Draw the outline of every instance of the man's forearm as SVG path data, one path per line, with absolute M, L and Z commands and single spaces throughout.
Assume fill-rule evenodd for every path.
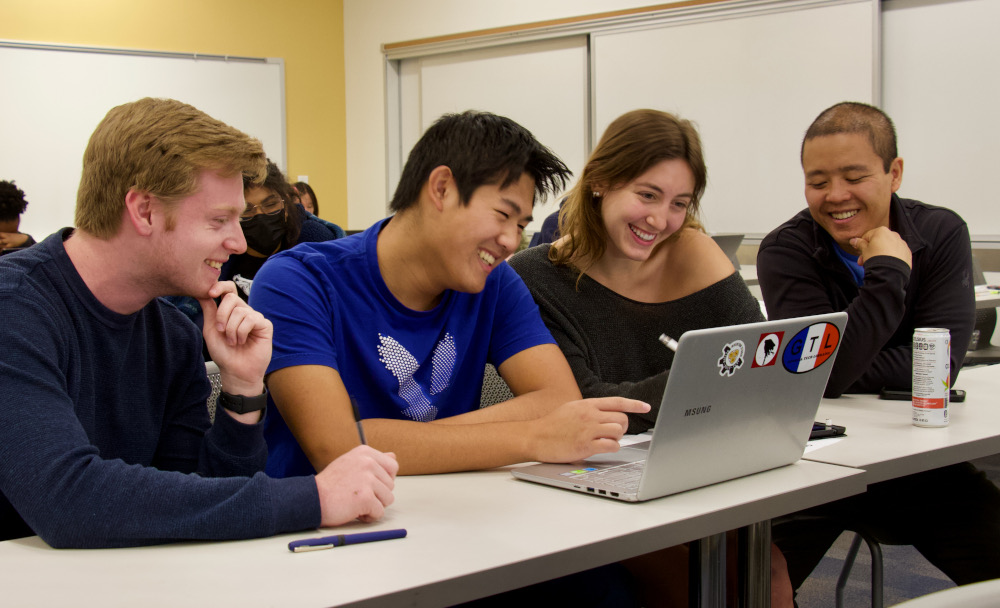
M 435 424 L 385 419 L 368 419 L 363 422 L 368 443 L 377 450 L 394 452 L 400 464 L 399 475 L 429 474 L 486 469 L 532 460 L 531 437 L 531 422 L 520 421 Z M 448 420 L 471 417 L 472 413 Z

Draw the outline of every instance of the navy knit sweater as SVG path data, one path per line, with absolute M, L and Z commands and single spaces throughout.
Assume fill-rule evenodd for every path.
M 67 229 L 24 251 L 0 257 L 0 540 L 36 533 L 52 546 L 89 548 L 140 545 L 187 539 L 239 539 L 316 527 L 321 521 L 315 481 L 310 477 L 273 480 L 262 474 L 267 451 L 258 425 L 244 425 L 223 414 L 210 426 L 205 402 L 209 393 L 198 329 L 174 307 L 156 299 L 135 314 L 120 315 L 103 306 L 88 289 L 64 250 L 63 241 L 72 232 Z

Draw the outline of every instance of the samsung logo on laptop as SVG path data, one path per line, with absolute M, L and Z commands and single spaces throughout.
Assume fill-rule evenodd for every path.
M 692 416 L 709 413 L 711 410 L 711 405 L 706 406 L 694 408 L 685 410 L 684 415 L 685 417 Z

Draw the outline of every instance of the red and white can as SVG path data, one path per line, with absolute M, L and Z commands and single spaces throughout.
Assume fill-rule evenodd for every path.
M 948 329 L 934 328 L 918 328 L 914 330 L 913 343 L 912 368 L 912 422 L 915 426 L 926 427 L 943 427 L 948 425 L 949 417 L 950 363 L 950 333 Z

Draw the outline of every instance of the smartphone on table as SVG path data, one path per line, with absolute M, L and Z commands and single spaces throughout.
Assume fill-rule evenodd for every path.
M 904 390 L 895 390 L 883 389 L 880 393 L 880 398 L 886 400 L 897 400 L 912 401 L 912 391 Z M 960 403 L 964 401 L 966 396 L 966 391 L 959 389 L 951 389 L 949 396 L 949 403 Z

